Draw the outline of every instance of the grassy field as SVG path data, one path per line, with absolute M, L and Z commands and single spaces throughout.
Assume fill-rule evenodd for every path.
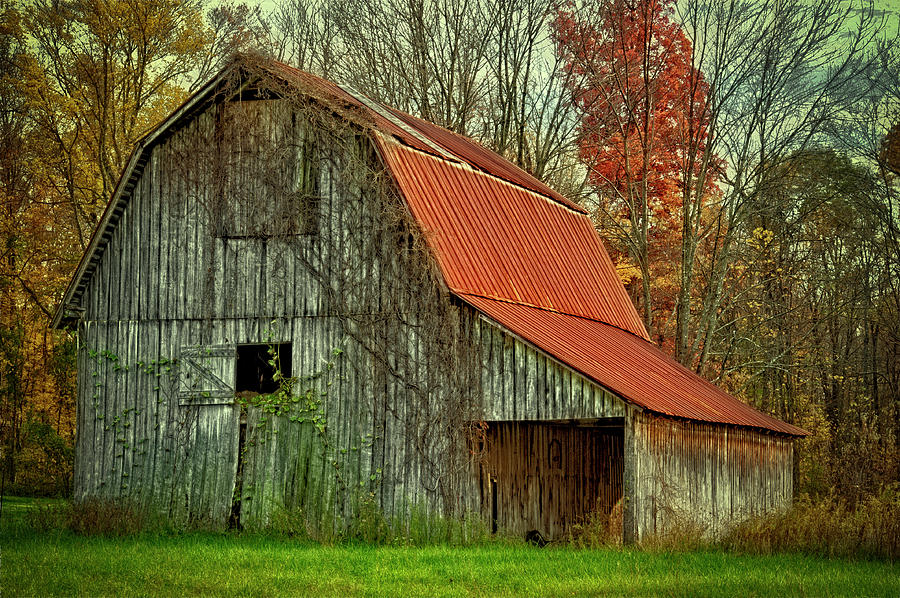
M 572 596 L 613 594 L 683 596 L 759 596 L 900 595 L 900 567 L 884 562 L 833 560 L 801 555 L 743 556 L 714 551 L 675 553 L 651 553 L 628 550 L 576 550 L 564 547 L 539 549 L 523 545 L 490 544 L 465 548 L 443 547 L 381 547 L 354 545 L 325 546 L 251 534 L 148 534 L 121 539 L 86 537 L 58 531 L 39 533 L 28 528 L 20 515 L 34 503 L 21 499 L 6 499 L 0 533 L 0 586 L 3 596 L 96 595 L 242 595 L 265 596 L 301 595 L 402 596 Z

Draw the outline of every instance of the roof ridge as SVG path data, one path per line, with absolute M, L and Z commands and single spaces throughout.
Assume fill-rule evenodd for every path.
M 397 119 L 401 116 L 414 120 L 428 127 L 433 127 L 463 143 L 468 144 L 503 161 L 533 180 L 537 185 L 545 187 L 546 192 L 520 182 L 516 182 L 493 171 L 474 163 L 476 159 L 455 153 L 452 149 L 448 149 L 457 161 L 468 164 L 478 171 L 532 192 L 544 197 L 555 203 L 562 205 L 574 212 L 588 214 L 584 208 L 567 198 L 533 175 L 501 154 L 490 149 L 475 139 L 399 109 L 382 104 L 383 107 Z M 431 143 L 439 143 L 423 131 L 415 131 L 419 134 L 424 135 Z
M 374 111 L 408 134 L 425 144 L 436 152 L 444 159 L 459 163 L 459 158 L 435 142 L 419 131 L 408 125 L 394 115 L 389 107 L 367 96 L 349 85 L 335 83 L 347 93 L 356 99 L 368 108 Z
M 551 195 L 542 192 L 479 167 L 451 153 L 451 158 L 444 158 L 443 154 L 448 150 L 443 150 L 439 156 L 409 144 L 400 139 L 393 138 L 387 141 L 397 144 L 424 155 L 444 160 L 452 166 L 463 168 L 468 168 L 471 172 L 483 175 L 512 186 L 523 191 L 534 195 L 550 203 L 564 208 L 570 212 L 582 216 L 588 216 L 587 212 L 569 200 L 572 205 L 558 200 Z M 387 137 L 386 133 L 375 128 L 373 130 L 380 134 L 382 138 Z M 478 143 L 456 133 L 452 134 L 462 137 L 467 141 Z

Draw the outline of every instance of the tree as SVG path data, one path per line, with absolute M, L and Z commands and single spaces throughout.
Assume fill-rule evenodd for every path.
M 868 75 L 875 60 L 867 52 L 881 36 L 882 26 L 870 2 L 856 11 L 840 0 L 828 0 L 811 4 L 796 0 L 764 0 L 713 2 L 691 0 L 677 5 L 680 22 L 692 44 L 691 63 L 701 70 L 709 87 L 706 106 L 707 151 L 723 159 L 728 168 L 719 168 L 713 161 L 701 162 L 703 171 L 716 173 L 721 192 L 719 225 L 714 231 L 716 249 L 690 302 L 678 301 L 679 325 L 676 343 L 681 361 L 703 369 L 716 342 L 731 269 L 752 201 L 782 184 L 782 164 L 796 154 L 826 141 L 829 131 L 839 130 L 848 110 L 870 94 Z M 697 263 L 682 261 L 682 291 Z
M 183 83 L 203 55 L 208 31 L 203 25 L 200 0 L 154 0 L 147 2 L 129 0 L 54 2 L 35 0 L 23 9 L 24 29 L 35 46 L 22 68 L 31 127 L 46 145 L 38 172 L 67 205 L 80 249 L 84 248 L 98 216 L 112 192 L 134 142 L 184 99 Z
M 613 1 L 602 4 L 596 13 L 570 5 L 559 11 L 555 23 L 559 54 L 566 58 L 567 68 L 586 77 L 570 90 L 581 115 L 580 154 L 596 197 L 598 225 L 605 234 L 613 236 L 619 265 L 634 264 L 641 287 L 636 298 L 646 326 L 661 340 L 672 337 L 665 324 L 673 308 L 677 289 L 673 265 L 678 263 L 678 245 L 682 247 L 683 261 L 693 262 L 708 200 L 712 192 L 718 163 L 707 149 L 707 86 L 700 71 L 691 63 L 692 45 L 674 18 L 674 0 L 646 0 L 638 2 Z
M 881 196 L 875 172 L 832 150 L 797 152 L 779 166 L 777 174 L 781 184 L 754 198 L 747 206 L 747 227 L 743 233 L 733 272 L 740 272 L 740 300 L 731 301 L 724 314 L 726 348 L 720 360 L 726 381 L 761 408 L 814 430 L 813 445 L 818 445 L 815 468 L 805 462 L 807 489 L 838 488 L 843 496 L 854 497 L 894 478 L 898 467 L 894 422 L 899 393 L 895 381 L 898 362 L 895 347 L 897 311 L 892 305 L 890 286 L 890 254 L 878 225 L 879 215 L 872 202 Z
M 16 466 L 28 441 L 56 446 L 46 457 L 64 465 L 59 448 L 74 439 L 73 345 L 65 334 L 47 331 L 48 322 L 136 141 L 181 102 L 197 76 L 205 78 L 229 56 L 211 58 L 210 51 L 231 51 L 253 43 L 253 10 L 227 3 L 217 6 L 204 18 L 201 0 L 74 0 L 66 2 L 39 0 L 16 3 L 0 0 L 0 133 L 4 150 L 0 156 L 0 195 L 2 250 L 0 265 L 0 400 L 4 481 L 15 481 L 30 468 Z
M 344 83 L 384 103 L 473 138 L 577 200 L 582 192 L 573 143 L 576 120 L 565 90 L 568 76 L 561 58 L 554 54 L 551 28 L 554 0 L 454 0 L 446 3 L 433 0 L 389 0 L 378 4 L 363 0 L 293 0 L 280 6 L 270 17 L 278 58 L 290 60 L 301 68 Z

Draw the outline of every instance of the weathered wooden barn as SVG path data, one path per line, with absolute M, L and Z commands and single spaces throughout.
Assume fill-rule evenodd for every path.
M 222 525 L 262 525 L 281 509 L 303 514 L 310 526 L 350 526 L 362 506 L 373 506 L 393 525 L 404 525 L 415 512 L 451 517 L 477 515 L 495 530 L 519 535 L 533 529 L 552 539 L 593 512 L 605 517 L 621 502 L 624 538 L 630 542 L 690 520 L 714 534 L 747 515 L 786 507 L 792 496 L 793 439 L 804 431 L 756 411 L 679 365 L 652 344 L 585 211 L 502 158 L 463 137 L 280 63 L 242 57 L 139 142 L 55 316 L 54 326 L 76 328 L 79 341 L 75 496 L 126 497 L 144 502 L 176 520 Z

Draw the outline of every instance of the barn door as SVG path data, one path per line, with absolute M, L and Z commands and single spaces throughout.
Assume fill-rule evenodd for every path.
M 224 525 L 230 519 L 238 471 L 240 422 L 238 409 L 235 404 L 235 379 L 237 354 L 235 345 L 182 346 L 179 357 L 178 366 L 179 402 L 182 408 L 183 425 L 191 432 L 186 436 L 186 446 L 176 448 L 183 451 L 184 485 L 182 492 L 186 499 L 189 518 L 215 525 Z

